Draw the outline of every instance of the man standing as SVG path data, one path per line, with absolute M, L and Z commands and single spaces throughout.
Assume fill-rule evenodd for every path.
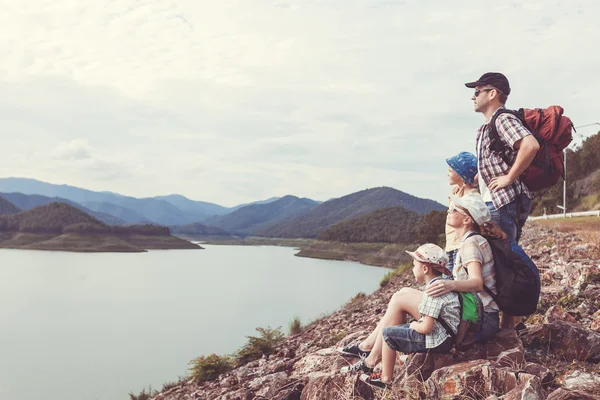
M 477 81 L 466 83 L 466 87 L 476 89 L 472 98 L 474 102 L 474 110 L 483 114 L 487 122 L 479 128 L 476 142 L 478 161 L 478 177 L 480 192 L 490 211 L 494 222 L 508 235 L 508 239 L 516 242 L 520 240 L 522 228 L 531 210 L 531 204 L 532 194 L 519 178 L 531 163 L 539 148 L 539 144 L 535 138 L 516 116 L 508 113 L 500 113 L 495 119 L 498 136 L 503 146 L 504 157 L 492 149 L 492 140 L 489 133 L 489 124 L 497 113 L 505 106 L 507 98 L 511 91 L 508 80 L 502 73 L 488 72 L 481 76 Z
M 531 163 L 539 149 L 539 144 L 535 138 L 516 116 L 509 113 L 499 113 L 504 107 L 511 91 L 508 79 L 501 73 L 489 72 L 482 75 L 477 81 L 466 83 L 466 87 L 475 89 L 472 99 L 474 103 L 474 110 L 484 115 L 486 122 L 479 128 L 476 143 L 478 162 L 478 179 L 480 192 L 490 211 L 492 219 L 507 235 L 509 240 L 519 243 L 522 229 L 531 210 L 532 194 L 519 178 Z M 501 324 L 503 328 L 513 328 L 517 322 L 517 330 L 525 328 L 519 318 L 502 313 Z M 494 120 L 504 156 L 500 155 L 493 145 L 489 125 Z

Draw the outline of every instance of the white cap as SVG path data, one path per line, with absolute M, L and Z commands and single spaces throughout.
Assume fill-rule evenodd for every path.
M 480 226 L 491 220 L 491 215 L 489 210 L 486 204 L 483 200 L 480 194 L 476 193 L 470 193 L 462 197 L 458 197 L 454 195 L 449 196 L 453 203 L 467 210 L 470 215 L 476 223 Z
M 449 260 L 447 255 L 445 251 L 440 247 L 434 244 L 428 243 L 419 247 L 416 251 L 412 252 L 406 251 L 411 257 L 420 262 L 434 264 L 435 268 L 439 271 L 447 275 L 453 275 L 446 267 Z

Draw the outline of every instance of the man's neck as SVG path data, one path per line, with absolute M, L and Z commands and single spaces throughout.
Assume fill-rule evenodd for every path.
M 483 113 L 485 118 L 486 118 L 486 122 L 489 122 L 491 119 L 493 115 L 498 109 L 502 107 L 502 105 L 490 105 L 490 107 Z

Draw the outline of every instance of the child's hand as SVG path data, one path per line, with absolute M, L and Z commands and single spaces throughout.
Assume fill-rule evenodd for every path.
M 419 330 L 419 325 L 420 325 L 418 321 L 414 321 L 410 323 L 409 327 L 414 330 L 418 332 Z
M 455 281 L 451 280 L 438 280 L 432 284 L 427 287 L 426 291 L 427 295 L 434 297 L 438 297 L 447 293 L 451 292 L 455 290 Z

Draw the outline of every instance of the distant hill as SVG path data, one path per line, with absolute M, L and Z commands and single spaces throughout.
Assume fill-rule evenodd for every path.
M 567 202 L 567 211 L 587 211 L 600 209 L 600 150 L 600 131 L 594 135 L 587 137 L 575 150 L 567 149 Z M 554 214 L 563 212 L 556 205 L 562 205 L 563 199 L 563 180 L 559 179 L 557 184 L 544 190 L 535 193 L 535 198 L 532 203 L 532 215 L 549 214 Z
M 152 222 L 147 219 L 137 212 L 131 209 L 108 202 L 84 202 L 83 205 L 86 208 L 91 210 L 96 213 L 99 213 L 111 215 L 129 224 L 146 223 Z
M 197 215 L 186 213 L 167 201 L 154 198 L 137 198 L 125 196 L 110 192 L 97 192 L 68 185 L 57 185 L 26 178 L 0 178 L 0 192 L 17 192 L 27 194 L 37 194 L 49 197 L 57 197 L 64 198 L 83 205 L 94 202 L 106 202 L 133 210 L 142 216 L 143 220 L 167 226 L 172 225 L 180 225 L 197 221 Z M 203 214 L 201 218 L 206 217 Z
M 353 219 L 338 223 L 333 225 L 318 235 L 318 240 L 348 242 L 409 243 L 415 242 L 416 234 L 423 217 L 415 212 L 407 210 L 402 207 L 389 207 L 372 212 Z
M 175 234 L 191 236 L 232 236 L 229 232 L 219 228 L 211 226 L 207 226 L 200 223 L 194 223 L 181 226 L 174 226 L 170 227 L 171 233 Z
M 232 209 L 212 203 L 192 200 L 182 195 L 176 194 L 172 194 L 170 195 L 153 197 L 154 199 L 166 201 L 177 207 L 196 221 L 200 221 L 212 216 L 226 214 L 232 211 Z
M 363 215 L 383 208 L 399 206 L 419 214 L 423 214 L 433 210 L 444 210 L 448 207 L 429 199 L 422 199 L 389 187 L 380 187 L 353 193 L 340 198 L 329 200 L 320 204 L 301 216 L 286 219 L 277 223 L 271 224 L 257 231 L 255 235 L 259 236 L 293 238 L 315 238 L 322 232 L 334 224 L 359 217 Z
M 62 202 L 78 209 L 88 214 L 109 225 L 124 225 L 126 221 L 110 213 L 99 212 L 92 210 L 70 200 L 57 197 L 50 197 L 39 195 L 29 195 L 21 193 L 0 193 L 0 197 L 4 198 L 17 206 L 22 210 L 29 210 L 41 206 L 55 202 Z M 127 221 L 128 222 L 138 222 L 136 221 Z
M 8 200 L 4 198 L 3 198 L 0 193 L 0 215 L 6 215 L 15 214 L 21 211 L 18 207 Z
M 240 204 L 230 208 L 229 212 L 237 211 L 236 210 L 246 206 L 253 205 L 267 204 L 275 201 L 281 199 L 281 197 L 272 197 L 265 200 L 263 200 L 247 203 Z
M 63 203 L 51 203 L 46 205 L 34 208 L 30 210 L 11 215 L 5 215 L 0 217 L 0 231 L 19 232 L 48 233 L 62 233 L 64 229 L 72 225 L 83 224 L 93 227 L 103 228 L 107 225 L 79 209 Z
M 197 249 L 201 247 L 190 242 L 170 235 L 168 227 L 154 225 L 118 226 L 109 226 L 80 210 L 65 203 L 52 203 L 14 214 L 0 216 L 0 248 L 95 252 L 140 252 L 146 249 Z
M 314 200 L 288 195 L 283 197 L 278 200 L 265 204 L 256 204 L 243 207 L 229 214 L 208 219 L 204 223 L 208 225 L 218 227 L 232 233 L 247 235 L 252 235 L 265 226 L 292 217 L 303 214 L 317 205 Z

